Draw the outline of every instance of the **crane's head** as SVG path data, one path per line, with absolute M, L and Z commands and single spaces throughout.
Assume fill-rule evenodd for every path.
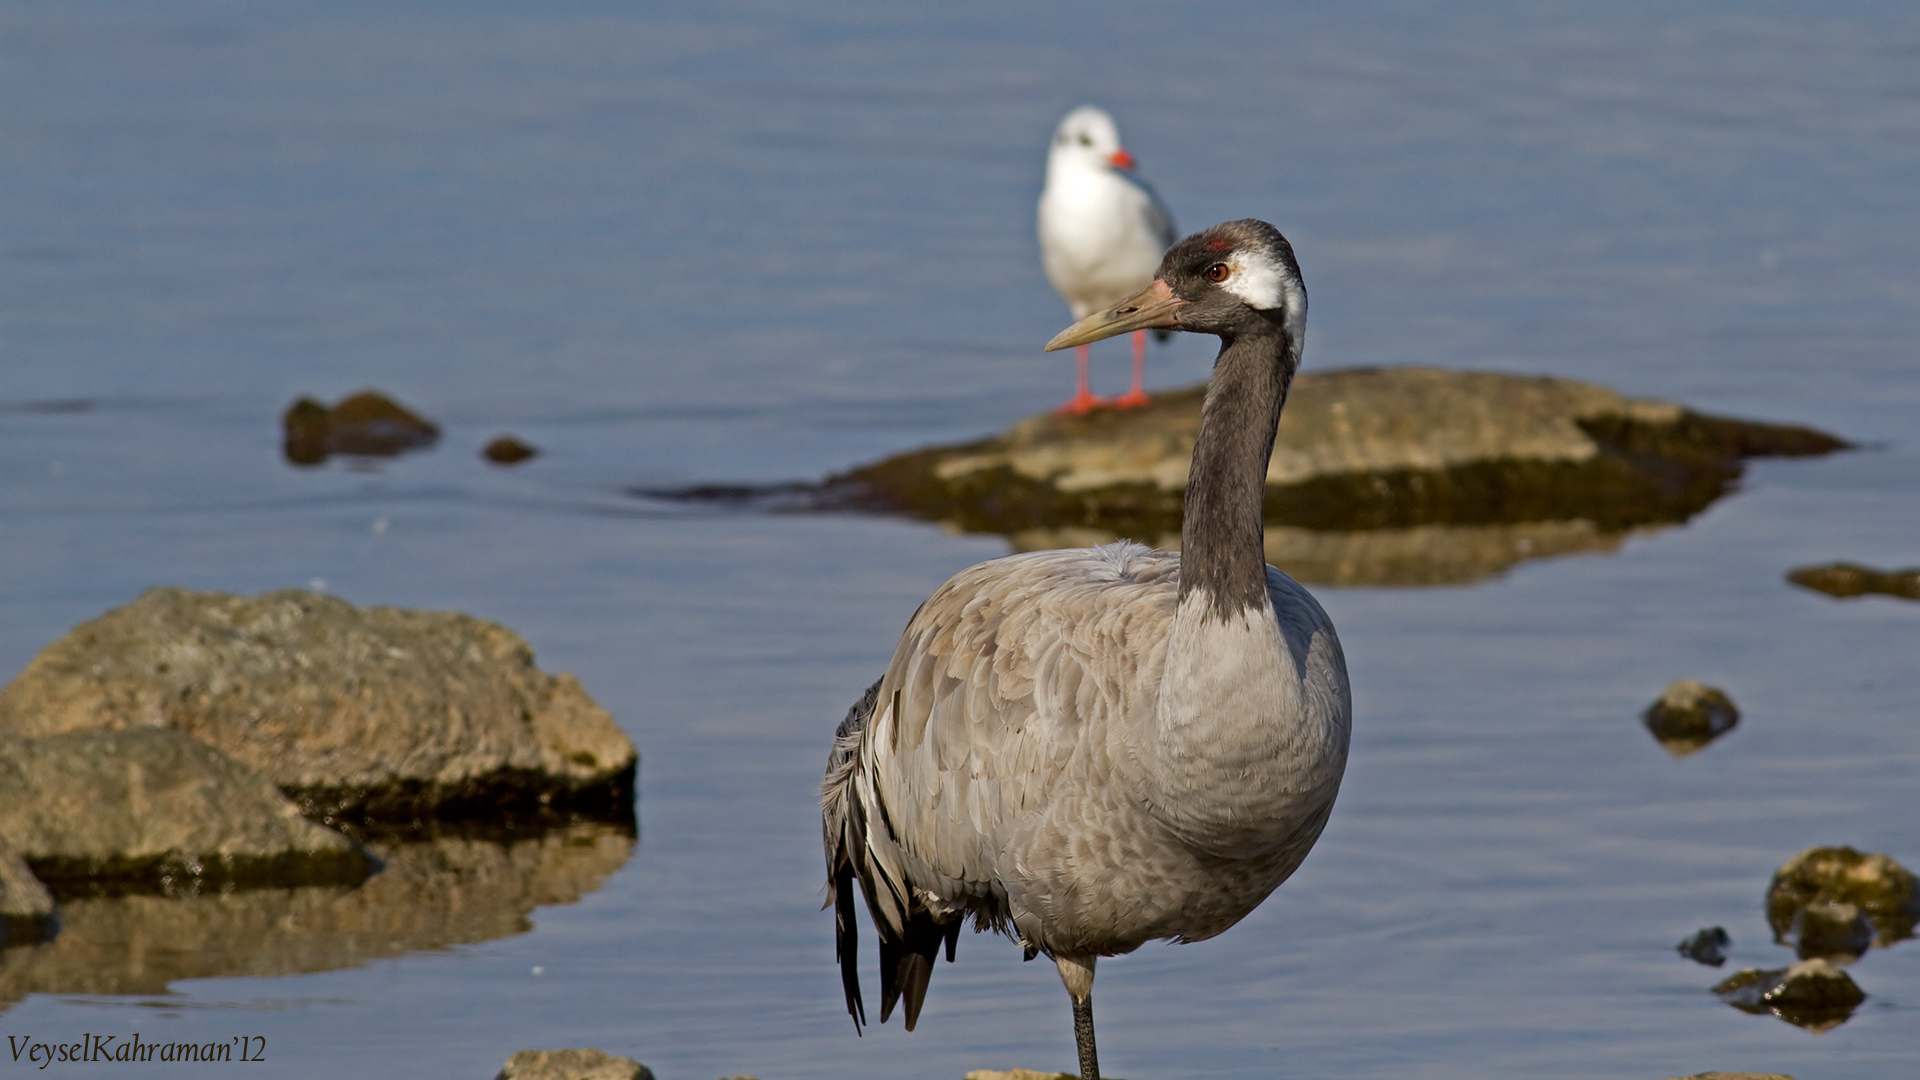
M 1065 116 L 1056 128 L 1049 152 L 1049 170 L 1064 164 L 1093 169 L 1111 167 L 1130 170 L 1135 164 L 1133 157 L 1122 147 L 1113 118 L 1103 110 L 1090 105 L 1077 108 Z
M 1280 330 L 1297 352 L 1307 309 L 1307 295 L 1291 245 L 1276 228 L 1253 218 L 1223 223 L 1180 241 L 1166 252 L 1154 283 L 1110 308 L 1088 316 L 1059 334 L 1044 346 L 1049 352 L 1141 329 L 1173 329 L 1235 337 L 1247 332 Z

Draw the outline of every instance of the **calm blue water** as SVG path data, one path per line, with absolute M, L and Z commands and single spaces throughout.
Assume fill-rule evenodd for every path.
M 142 1033 L 147 1041 L 265 1036 L 273 1076 L 489 1076 L 515 1048 L 595 1044 L 675 1078 L 958 1077 L 971 1067 L 1070 1067 L 1071 1027 L 1058 980 L 999 939 L 971 938 L 937 974 L 920 1030 L 853 1033 L 840 1008 L 812 798 L 832 725 L 883 664 L 908 613 L 948 573 L 1006 550 L 1003 541 L 885 520 L 687 514 L 625 495 L 633 485 L 810 477 L 918 443 L 985 433 L 1067 395 L 1069 364 L 1037 349 L 1067 318 L 1039 272 L 1031 221 L 1047 133 L 1070 106 L 1103 103 L 1184 228 L 1251 214 L 1276 221 L 1297 245 L 1313 299 L 1308 366 L 1416 363 L 1573 375 L 1715 411 L 1816 424 L 1870 445 L 1857 455 L 1756 466 L 1740 493 L 1686 526 L 1459 589 L 1318 591 L 1346 642 L 1357 697 L 1354 757 L 1333 825 L 1298 876 L 1218 941 L 1144 951 L 1101 967 L 1102 1060 L 1115 1076 L 1647 1077 L 1744 1068 L 1839 1080 L 1904 1075 L 1920 1057 L 1920 943 L 1873 952 L 1852 969 L 1869 1002 L 1824 1036 L 1728 1009 L 1704 990 L 1732 968 L 1786 964 L 1760 907 L 1772 869 L 1810 844 L 1851 844 L 1920 864 L 1920 604 L 1837 602 L 1784 585 L 1782 571 L 1812 561 L 1920 564 L 1920 16 L 1904 5 L 1555 5 L 979 5 L 925 12 L 867 3 L 626 5 L 9 3 L 0 12 L 0 671 L 151 583 L 244 592 L 315 583 L 356 602 L 464 610 L 508 623 L 612 710 L 643 750 L 640 848 L 596 893 L 533 913 L 533 932 L 307 975 L 181 980 L 165 995 L 34 994 L 0 1012 L 0 1034 Z M 373 469 L 291 470 L 277 459 L 277 414 L 299 393 L 330 398 L 376 384 L 446 425 L 442 447 Z M 1643 704 L 1680 676 L 1723 685 L 1745 711 L 1739 730 L 1691 759 L 1669 760 L 1636 722 Z M 1676 957 L 1673 942 L 1713 923 L 1733 934 L 1733 962 L 1719 973 Z M 1149 363 L 1159 386 L 1203 378 L 1209 343 L 1177 340 Z M 490 470 L 475 451 L 508 430 L 548 451 L 520 470 Z M 1095 350 L 1098 387 L 1124 384 L 1124 347 Z

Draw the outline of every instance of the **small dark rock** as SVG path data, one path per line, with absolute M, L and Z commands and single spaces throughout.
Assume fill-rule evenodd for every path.
M 1916 923 L 1920 923 L 1920 880 L 1886 854 L 1863 854 L 1849 847 L 1816 847 L 1800 853 L 1777 871 L 1768 887 L 1767 915 L 1777 943 L 1788 944 L 1794 939 L 1796 921 L 1804 928 L 1807 920 L 1800 918 L 1801 910 L 1826 905 L 1848 905 L 1857 907 L 1874 929 L 1874 943 L 1882 947 L 1913 936 Z M 1829 922 L 1824 916 L 1815 916 L 1818 923 Z
M 514 465 L 536 456 L 541 452 L 537 448 L 510 435 L 502 435 L 489 442 L 484 448 L 482 453 L 486 460 L 498 465 Z
M 1730 945 L 1730 938 L 1723 928 L 1716 926 L 1702 929 L 1678 944 L 1677 949 L 1681 955 L 1707 966 L 1721 967 L 1726 961 L 1725 951 Z
M 1680 680 L 1671 684 L 1643 714 L 1645 726 L 1673 757 L 1683 757 L 1698 751 L 1736 726 L 1739 718 L 1738 710 L 1724 692 L 1692 680 Z
M 288 462 L 303 466 L 319 465 L 332 455 L 391 457 L 408 450 L 429 447 L 439 439 L 439 427 L 376 391 L 364 390 L 346 397 L 330 408 L 311 398 L 301 397 L 283 415 L 284 440 L 283 452 Z
M 594 1048 L 572 1048 L 546 1051 L 524 1050 L 512 1054 L 494 1080 L 654 1080 L 654 1074 L 644 1065 L 629 1058 L 613 1056 Z
M 1793 1078 L 1782 1074 L 1745 1072 L 1707 1071 L 1676 1080 L 1793 1080 Z
M 1788 582 L 1839 598 L 1854 598 L 1869 594 L 1877 594 L 1912 600 L 1920 600 L 1920 567 L 1881 572 L 1854 563 L 1837 562 L 1825 565 L 1796 568 L 1786 575 Z
M 1724 1003 L 1753 1014 L 1770 1013 L 1787 1022 L 1814 1031 L 1826 1031 L 1846 1021 L 1866 996 L 1846 973 L 1824 959 L 1814 958 L 1777 970 L 1745 969 L 1711 988 Z

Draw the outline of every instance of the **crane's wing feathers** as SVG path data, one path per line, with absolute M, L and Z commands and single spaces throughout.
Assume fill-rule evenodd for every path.
M 1141 698 L 1143 678 L 1158 679 L 1151 659 L 1164 641 L 1177 599 L 1178 557 L 1124 542 L 1093 549 L 1036 552 L 980 564 L 952 577 L 912 617 L 883 678 L 870 688 L 839 728 L 823 791 L 825 836 L 849 1013 L 862 1022 L 849 894 L 858 878 L 881 941 L 884 1022 L 897 994 L 906 996 L 908 1028 L 917 1016 L 934 956 L 944 940 L 950 955 L 961 919 L 971 913 L 977 926 L 1007 930 L 1010 904 L 996 866 L 1021 823 L 1044 811 L 1051 791 L 1105 720 Z

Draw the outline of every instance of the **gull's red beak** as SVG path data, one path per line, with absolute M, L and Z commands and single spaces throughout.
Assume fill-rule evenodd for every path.
M 1112 153 L 1108 159 L 1109 163 L 1118 168 L 1125 170 L 1131 170 L 1137 165 L 1136 160 L 1127 150 L 1121 148 Z

